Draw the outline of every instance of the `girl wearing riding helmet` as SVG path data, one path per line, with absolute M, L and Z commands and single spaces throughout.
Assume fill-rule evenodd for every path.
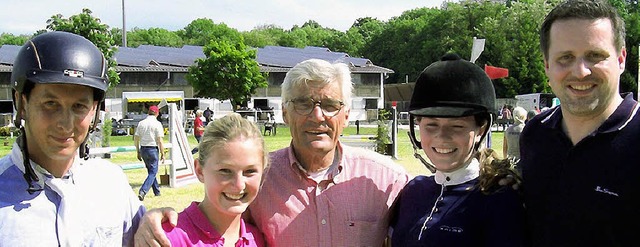
M 483 140 L 489 132 L 495 107 L 495 92 L 491 81 L 482 69 L 454 54 L 446 54 L 441 60 L 430 65 L 421 74 L 417 80 L 410 104 L 410 136 L 415 148 L 422 148 L 427 156 L 426 160 L 415 154 L 435 174 L 431 176 L 418 176 L 408 183 L 398 197 L 393 208 L 390 226 L 391 245 L 398 246 L 523 246 L 524 230 L 524 206 L 517 192 L 507 187 L 499 186 L 497 181 L 506 175 L 517 176 L 509 160 L 499 160 L 493 150 L 482 148 Z M 419 141 L 414 132 L 415 124 L 419 126 Z

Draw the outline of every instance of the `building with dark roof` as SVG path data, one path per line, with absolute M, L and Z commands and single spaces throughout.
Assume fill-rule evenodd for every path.
M 157 103 L 160 99 L 152 97 L 153 92 L 170 91 L 180 91 L 184 93 L 183 109 L 192 110 L 197 107 L 203 109 L 210 106 L 216 115 L 222 116 L 233 110 L 228 100 L 222 101 L 215 99 L 194 99 L 195 92 L 189 83 L 185 79 L 189 66 L 193 65 L 196 59 L 205 57 L 201 46 L 184 46 L 180 48 L 143 45 L 136 48 L 126 47 L 120 47 L 114 57 L 117 63 L 116 71 L 120 74 L 121 82 L 114 88 L 108 90 L 105 102 L 106 107 L 117 119 L 125 116 L 126 112 L 122 113 L 122 102 L 123 92 L 149 92 L 150 98 L 146 99 L 138 99 L 137 102 Z M 267 46 L 263 48 L 257 48 L 257 60 L 261 72 L 268 72 L 268 87 L 259 89 L 252 96 L 251 102 L 247 102 L 246 109 L 272 109 L 272 114 L 278 122 L 282 122 L 281 113 L 280 87 L 286 74 L 293 66 L 302 61 L 313 58 L 325 60 L 331 62 L 341 62 L 349 65 L 352 73 L 352 81 L 354 85 L 354 94 L 352 98 L 350 120 L 373 120 L 377 115 L 377 109 L 383 107 L 384 95 L 383 82 L 393 70 L 375 65 L 369 60 L 365 58 L 354 58 L 345 53 L 331 51 L 327 48 L 317 47 L 293 48 L 287 47 Z M 21 46 L 9 45 L 2 45 L 0 49 L 0 113 L 12 109 L 12 101 L 10 76 L 13 63 Z

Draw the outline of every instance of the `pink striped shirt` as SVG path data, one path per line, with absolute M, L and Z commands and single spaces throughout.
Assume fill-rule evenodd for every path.
M 318 183 L 300 169 L 291 146 L 271 153 L 271 166 L 266 174 L 263 186 L 256 199 L 249 207 L 250 216 L 258 228 L 262 230 L 269 246 L 381 246 L 387 234 L 389 213 L 389 208 L 400 191 L 408 181 L 408 175 L 402 167 L 396 164 L 388 157 L 364 149 L 345 146 L 337 143 L 342 155 L 337 169 L 329 170 L 328 178 Z

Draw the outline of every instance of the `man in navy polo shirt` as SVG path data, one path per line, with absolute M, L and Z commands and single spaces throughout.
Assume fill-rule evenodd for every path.
M 617 246 L 637 244 L 636 236 L 640 225 L 640 120 L 637 103 L 630 94 L 622 97 L 619 92 L 619 79 L 624 70 L 627 52 L 625 46 L 625 25 L 615 9 L 603 0 L 569 0 L 556 6 L 546 17 L 541 28 L 541 46 L 544 57 L 545 71 L 554 94 L 560 99 L 561 105 L 540 114 L 528 122 L 520 138 L 521 162 L 523 169 L 523 190 L 533 246 Z

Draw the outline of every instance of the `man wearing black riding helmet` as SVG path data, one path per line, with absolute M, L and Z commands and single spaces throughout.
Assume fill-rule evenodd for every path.
M 520 246 L 524 244 L 524 210 L 522 202 L 514 190 L 497 186 L 498 178 L 508 175 L 516 175 L 510 163 L 505 160 L 498 160 L 496 153 L 492 150 L 482 148 L 483 140 L 488 133 L 492 122 L 495 105 L 495 92 L 491 81 L 482 69 L 454 54 L 446 54 L 442 59 L 428 66 L 421 74 L 417 80 L 409 107 L 410 119 L 410 137 L 416 149 L 423 149 L 428 159 L 419 158 L 435 174 L 431 176 L 417 176 L 404 187 L 397 199 L 392 212 L 391 227 L 391 242 L 393 246 Z M 415 125 L 419 125 L 419 139 L 415 133 Z
M 88 40 L 80 36 L 64 32 L 50 32 L 39 35 L 28 41 L 20 50 L 15 60 L 11 77 L 14 104 L 16 109 L 16 125 L 21 132 L 10 154 L 0 160 L 0 185 L 3 189 L 0 193 L 0 244 L 6 246 L 133 246 L 132 238 L 144 209 L 129 185 L 126 177 L 119 167 L 100 162 L 83 160 L 88 156 L 87 139 L 88 133 L 94 130 L 99 115 L 98 106 L 103 99 L 108 86 L 106 74 L 106 61 L 97 47 Z

